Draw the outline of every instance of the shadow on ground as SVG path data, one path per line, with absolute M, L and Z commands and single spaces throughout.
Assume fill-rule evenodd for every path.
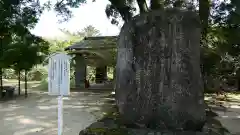
M 0 103 L 0 123 L 1 127 L 0 134 L 3 135 L 57 135 L 57 97 L 52 96 L 48 96 L 46 92 L 33 92 L 29 94 L 28 98 L 21 97 L 5 102 Z M 78 134 L 78 132 L 99 119 L 103 116 L 106 111 L 112 107 L 112 99 L 107 97 L 111 92 L 98 92 L 72 92 L 70 97 L 64 97 L 64 134 L 71 135 Z
M 212 110 L 212 111 L 216 112 L 219 116 L 217 118 L 232 134 L 236 135 L 240 135 L 240 127 L 239 129 L 240 121 L 240 94 L 236 93 L 225 93 L 225 95 L 209 94 L 208 93 L 205 97 L 205 100 Z

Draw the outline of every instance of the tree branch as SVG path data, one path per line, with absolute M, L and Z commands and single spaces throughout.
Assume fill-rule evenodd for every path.
M 138 5 L 140 10 L 140 13 L 144 13 L 148 11 L 148 9 L 147 4 L 145 0 L 137 0 Z
M 131 11 L 131 7 L 127 5 L 125 0 L 109 0 L 111 3 L 120 14 L 122 18 L 125 22 L 128 22 L 132 17 Z
M 202 38 L 205 39 L 207 33 L 208 25 L 208 20 L 210 12 L 210 1 L 208 0 L 199 0 L 199 14 L 202 27 Z

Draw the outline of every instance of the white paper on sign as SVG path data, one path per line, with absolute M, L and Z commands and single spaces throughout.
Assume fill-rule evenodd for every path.
M 70 59 L 72 58 L 64 53 L 58 53 L 53 55 L 49 58 L 49 62 L 48 81 L 48 89 L 49 95 L 59 95 L 66 96 L 70 94 Z

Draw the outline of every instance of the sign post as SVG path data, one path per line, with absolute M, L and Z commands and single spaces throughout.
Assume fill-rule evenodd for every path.
M 48 66 L 49 70 L 48 71 L 48 94 L 54 96 L 58 96 L 58 135 L 62 135 L 63 133 L 63 96 L 69 96 L 70 94 L 70 61 L 71 57 L 64 53 L 58 53 L 51 55 L 49 58 L 49 62 Z

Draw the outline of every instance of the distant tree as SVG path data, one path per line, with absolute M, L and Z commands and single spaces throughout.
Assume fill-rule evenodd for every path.
M 94 26 L 90 25 L 89 25 L 85 27 L 79 32 L 77 32 L 77 35 L 79 35 L 83 37 L 99 36 L 100 36 L 100 31 L 95 28 Z
M 102 35 L 101 34 L 100 31 L 93 26 L 91 25 L 89 25 L 85 27 L 81 30 L 76 32 L 71 32 L 65 29 L 60 29 L 61 31 L 71 39 L 74 40 L 80 40 L 85 37 L 98 36 Z
M 20 73 L 22 71 L 28 72 L 34 65 L 42 63 L 42 62 L 48 53 L 49 43 L 39 37 L 32 35 L 30 32 L 26 34 L 18 38 L 14 38 L 15 42 L 11 44 L 11 49 L 9 49 L 7 53 L 8 55 L 8 59 L 12 60 L 10 64 L 12 68 L 13 67 L 18 75 L 19 84 L 18 85 L 20 90 Z M 19 90 L 19 93 L 20 95 L 20 91 Z
M 10 57 L 9 52 L 12 52 L 14 47 L 13 46 L 17 43 L 15 39 L 24 35 L 28 32 L 28 29 L 33 28 L 37 22 L 40 14 L 41 14 L 42 10 L 42 9 L 39 2 L 37 1 L 29 1 L 25 0 L 17 1 L 2 0 L 0 3 L 0 53 L 0 94 L 2 94 L 2 74 L 3 68 L 5 68 L 10 67 L 14 60 L 11 58 L 15 58 L 14 57 Z

